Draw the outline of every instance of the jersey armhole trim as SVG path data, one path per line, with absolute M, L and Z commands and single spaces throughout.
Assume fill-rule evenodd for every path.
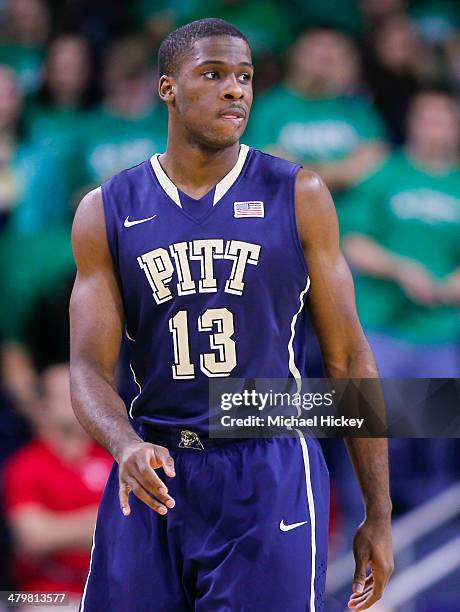
M 308 267 L 301 243 L 297 225 L 296 215 L 295 194 L 296 179 L 298 173 L 303 166 L 297 165 L 292 172 L 292 182 L 289 201 L 291 230 L 295 249 L 298 255 L 301 266 L 307 277 L 308 275 Z
M 108 215 L 109 204 L 107 200 L 105 191 L 106 187 L 106 183 L 102 183 L 101 189 L 102 204 L 104 219 L 106 238 L 112 262 L 113 272 L 117 282 L 121 297 L 124 303 L 123 288 L 119 271 L 118 243 L 119 241 L 118 233 L 114 227 L 109 214 Z M 112 244 L 111 235 L 112 233 L 115 242 L 116 240 L 116 244 Z M 117 252 L 114 250 L 116 245 Z M 109 228 L 109 223 L 110 225 L 110 231 Z
M 105 191 L 106 187 L 106 183 L 102 183 L 101 188 L 102 205 L 104 218 L 106 238 L 110 253 L 114 270 L 116 270 L 116 265 L 118 261 L 117 253 L 114 252 L 114 245 L 112 245 L 111 235 L 113 232 L 112 226 L 109 230 L 109 224 L 111 221 L 108 214 L 108 209 L 109 205 L 107 200 Z M 115 237 L 118 244 L 118 237 L 115 232 Z

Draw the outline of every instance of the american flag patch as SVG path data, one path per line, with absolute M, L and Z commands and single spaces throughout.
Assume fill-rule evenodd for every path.
M 261 201 L 246 201 L 242 202 L 234 202 L 234 218 L 244 218 L 253 217 L 264 218 L 264 203 Z

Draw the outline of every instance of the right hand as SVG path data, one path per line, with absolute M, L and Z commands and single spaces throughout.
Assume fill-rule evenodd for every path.
M 168 489 L 156 473 L 155 469 L 162 468 L 168 477 L 175 477 L 174 462 L 167 448 L 146 442 L 135 442 L 124 448 L 120 456 L 117 460 L 119 464 L 119 499 L 122 512 L 127 517 L 131 511 L 128 498 L 131 491 L 148 506 L 161 515 L 165 515 L 169 509 L 174 507 L 175 501 L 168 493 Z
M 415 302 L 428 306 L 433 306 L 439 303 L 439 289 L 437 284 L 429 272 L 420 263 L 413 261 L 402 263 L 398 268 L 396 274 L 396 279 L 399 284 L 407 296 Z

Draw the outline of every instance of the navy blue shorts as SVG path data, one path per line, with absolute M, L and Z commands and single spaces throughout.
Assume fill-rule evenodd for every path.
M 196 441 L 187 448 L 167 444 L 175 462 L 176 478 L 166 478 L 162 470 L 158 471 L 177 505 L 164 516 L 159 515 L 134 496 L 130 495 L 131 514 L 126 518 L 121 513 L 118 496 L 118 465 L 114 464 L 100 505 L 92 550 L 90 567 L 80 608 L 81 612 L 276 612 L 284 610 L 291 612 L 322 612 L 326 573 L 329 506 L 329 477 L 319 443 L 300 435 L 294 438 L 229 441 L 201 449 Z

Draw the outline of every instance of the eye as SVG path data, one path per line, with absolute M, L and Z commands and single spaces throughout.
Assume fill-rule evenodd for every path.
M 219 74 L 215 71 L 206 71 L 203 75 L 205 78 L 210 79 L 214 79 L 218 78 Z
M 244 81 L 250 81 L 251 79 L 252 78 L 250 73 L 244 73 L 239 77 Z

